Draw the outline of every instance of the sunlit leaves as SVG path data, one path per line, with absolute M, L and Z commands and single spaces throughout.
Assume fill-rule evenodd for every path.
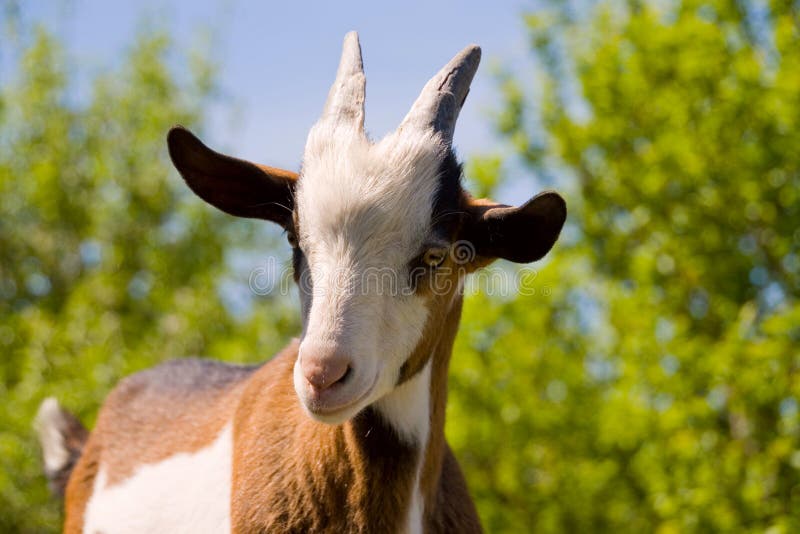
M 554 288 L 547 298 L 496 301 L 477 297 L 468 302 L 454 364 L 450 428 L 489 531 L 592 532 L 794 531 L 800 529 L 799 321 L 800 165 L 798 158 L 800 111 L 800 43 L 796 7 L 728 2 L 599 2 L 581 11 L 557 2 L 527 18 L 533 55 L 541 69 L 545 93 L 526 80 L 505 76 L 499 83 L 505 102 L 496 126 L 534 171 L 564 176 L 571 221 L 580 236 L 557 244 L 539 277 Z M 502 473 L 515 470 L 514 485 Z
M 174 123 L 199 126 L 213 83 L 213 66 L 196 61 L 193 70 L 200 79 L 176 74 L 168 58 L 172 48 L 167 38 L 158 34 L 142 34 L 117 68 L 95 79 L 86 103 L 71 98 L 74 82 L 57 43 L 41 31 L 21 60 L 15 81 L 2 86 L 2 101 L 13 103 L 0 118 L 0 321 L 0 391 L 4 400 L 0 407 L 0 532 L 59 531 L 60 504 L 49 498 L 31 424 L 37 405 L 46 396 L 53 395 L 90 425 L 110 388 L 123 376 L 173 357 L 201 355 L 236 361 L 263 361 L 276 351 L 296 329 L 295 316 L 280 301 L 268 306 L 256 305 L 249 316 L 236 321 L 216 291 L 220 276 L 228 271 L 225 254 L 229 247 L 260 245 L 263 254 L 271 241 L 252 242 L 252 224 L 243 224 L 203 206 L 189 194 L 166 157 L 165 133 Z

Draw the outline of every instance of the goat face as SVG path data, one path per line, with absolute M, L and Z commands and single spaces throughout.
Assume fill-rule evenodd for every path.
M 446 254 L 450 237 L 432 225 L 436 205 L 457 204 L 459 189 L 443 181 L 458 182 L 458 176 L 441 174 L 448 148 L 436 135 L 401 130 L 372 145 L 361 132 L 321 122 L 311 130 L 306 148 L 302 173 L 297 187 L 293 223 L 296 262 L 304 300 L 304 330 L 294 377 L 296 390 L 308 411 L 321 420 L 334 422 L 347 419 L 394 388 L 398 381 L 401 368 L 419 343 L 429 314 L 428 301 L 418 284 L 427 269 L 435 269 Z M 447 192 L 454 197 L 437 203 L 437 195 Z
M 346 36 L 339 69 L 321 118 L 309 132 L 300 175 L 250 163 L 214 153 L 182 127 L 171 130 L 168 140 L 171 158 L 190 187 L 206 201 L 233 215 L 263 218 L 283 225 L 293 246 L 295 277 L 300 287 L 303 317 L 302 338 L 294 370 L 294 388 L 309 415 L 326 423 L 341 423 L 389 393 L 423 365 L 433 349 L 423 341 L 430 336 L 432 318 L 448 314 L 466 273 L 499 257 L 525 263 L 541 258 L 556 241 L 566 216 L 565 202 L 555 193 L 543 193 L 518 208 L 472 199 L 460 186 L 461 171 L 451 149 L 454 125 L 481 56 L 476 46 L 467 47 L 430 80 L 398 129 L 375 144 L 368 139 L 363 130 L 365 81 L 357 36 Z

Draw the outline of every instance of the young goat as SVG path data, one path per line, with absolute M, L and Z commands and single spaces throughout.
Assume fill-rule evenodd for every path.
M 310 129 L 300 175 L 217 154 L 180 126 L 169 131 L 169 156 L 191 189 L 207 202 L 232 215 L 265 219 L 283 226 L 293 249 L 294 276 L 300 287 L 303 328 L 300 338 L 262 366 L 244 367 L 194 359 L 172 361 L 124 379 L 107 398 L 91 435 L 53 399 L 44 401 L 37 420 L 50 484 L 66 493 L 66 533 L 329 532 L 333 533 L 480 532 L 480 524 L 461 472 L 444 436 L 448 367 L 460 317 L 464 276 L 498 258 L 527 263 L 543 257 L 555 243 L 567 215 L 564 201 L 556 193 L 542 193 L 518 208 L 471 198 L 461 187 L 461 169 L 451 149 L 455 122 L 479 62 L 480 48 L 468 46 L 430 80 L 397 130 L 375 144 L 363 133 L 365 80 L 357 35 L 346 35 L 339 69 L 320 120 Z M 387 273 L 393 276 L 391 291 L 380 283 Z

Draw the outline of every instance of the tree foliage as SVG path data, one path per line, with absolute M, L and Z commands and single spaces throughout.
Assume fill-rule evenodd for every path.
M 265 253 L 274 241 L 255 232 L 251 223 L 239 222 L 208 208 L 190 194 L 167 160 L 165 134 L 173 123 L 202 127 L 203 108 L 213 93 L 212 69 L 200 61 L 192 74 L 178 77 L 170 63 L 172 47 L 160 34 L 143 34 L 118 69 L 95 80 L 89 103 L 76 103 L 66 60 L 55 41 L 40 31 L 21 59 L 16 81 L 3 85 L 0 152 L 0 352 L 0 393 L 0 532 L 58 531 L 60 504 L 48 494 L 31 425 L 38 403 L 51 394 L 90 424 L 106 394 L 120 378 L 171 357 L 205 355 L 236 361 L 261 361 L 275 352 L 296 330 L 296 321 L 283 302 L 260 301 L 246 318 L 237 318 L 220 288 L 231 270 L 226 258 L 239 247 L 258 244 Z M 188 64 L 191 58 L 181 57 L 176 62 Z
M 496 123 L 527 167 L 567 192 L 570 227 L 533 283 L 539 294 L 505 301 L 477 296 L 469 300 L 456 354 L 449 427 L 489 531 L 792 532 L 800 531 L 800 229 L 800 23 L 796 2 L 601 2 L 577 11 L 558 3 L 525 17 L 539 78 L 501 77 L 504 102 Z

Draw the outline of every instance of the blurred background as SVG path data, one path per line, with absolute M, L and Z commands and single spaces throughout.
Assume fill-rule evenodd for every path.
M 248 285 L 250 274 L 270 256 L 287 262 L 290 251 L 276 227 L 227 217 L 193 197 L 168 162 L 164 134 L 176 122 L 192 128 L 214 148 L 259 162 L 298 169 L 307 130 L 317 118 L 335 72 L 344 32 L 360 31 L 368 80 L 367 128 L 376 138 L 395 128 L 427 79 L 456 52 L 471 41 L 484 46 L 484 63 L 457 128 L 456 141 L 472 191 L 517 204 L 544 187 L 561 190 L 570 208 L 568 224 L 553 252 L 528 276 L 534 296 L 469 294 L 452 365 L 447 431 L 488 532 L 800 532 L 800 1 L 591 0 L 514 2 L 343 2 L 295 5 L 227 0 L 113 3 L 96 0 L 0 1 L 0 520 L 0 532 L 57 532 L 61 505 L 48 494 L 30 421 L 41 399 L 52 394 L 90 426 L 108 390 L 123 376 L 172 357 L 201 355 L 237 362 L 264 361 L 299 331 L 298 305 L 292 296 L 255 294 Z

